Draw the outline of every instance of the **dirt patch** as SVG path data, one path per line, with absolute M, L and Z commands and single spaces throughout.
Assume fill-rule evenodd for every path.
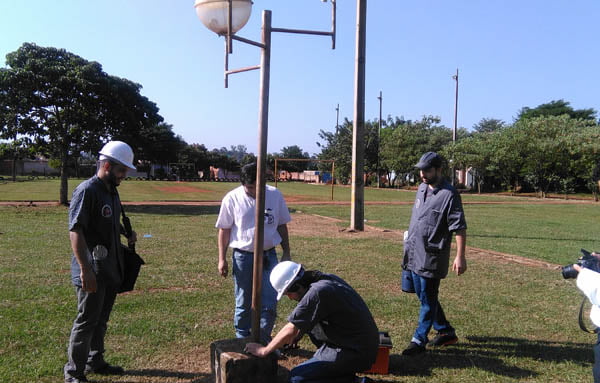
M 300 213 L 296 213 L 292 215 L 292 221 L 288 224 L 288 228 L 291 234 L 295 235 L 308 237 L 316 235 L 332 238 L 354 238 L 358 237 L 367 238 L 379 238 L 398 242 L 402 241 L 403 232 L 378 228 L 371 226 L 365 225 L 364 232 L 358 232 L 352 231 L 347 228 L 339 225 L 343 222 L 334 218 L 316 215 Z
M 210 193 L 211 191 L 203 189 L 201 189 L 189 186 L 164 186 L 160 187 L 155 187 L 156 189 L 169 194 L 184 193 Z

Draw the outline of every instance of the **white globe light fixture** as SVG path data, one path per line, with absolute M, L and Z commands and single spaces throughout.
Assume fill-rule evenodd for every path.
M 195 0 L 195 9 L 198 17 L 205 26 L 212 31 L 220 35 L 227 35 L 228 31 L 228 24 L 229 14 L 228 10 L 229 0 Z M 245 26 L 251 15 L 252 4 L 252 0 L 233 0 L 231 3 L 231 33 L 234 34 Z

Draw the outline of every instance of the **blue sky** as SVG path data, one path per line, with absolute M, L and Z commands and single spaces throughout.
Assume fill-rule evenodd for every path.
M 438 115 L 447 127 L 453 127 L 455 83 L 451 76 L 460 68 L 458 125 L 469 129 L 483 118 L 498 118 L 510 123 L 523 106 L 533 107 L 555 99 L 569 100 L 574 108 L 600 108 L 599 1 L 595 0 L 455 0 L 369 0 L 367 16 L 366 98 L 366 120 L 377 119 L 379 111 L 378 91 L 383 91 L 383 115 L 416 120 L 425 115 Z M 256 153 L 259 79 L 258 71 L 231 76 L 228 90 L 223 87 L 224 40 L 205 28 L 197 18 L 191 0 L 104 0 L 100 1 L 68 0 L 0 0 L 0 57 L 15 50 L 24 42 L 66 49 L 88 60 L 99 61 L 107 73 L 127 78 L 143 85 L 142 93 L 157 104 L 166 122 L 189 143 L 202 143 L 210 149 L 241 144 Z M 278 152 L 285 146 L 297 145 L 311 154 L 320 152 L 317 144 L 319 130 L 335 130 L 336 104 L 340 106 L 340 120 L 353 118 L 356 1 L 338 0 L 338 34 L 336 50 L 332 50 L 329 37 L 273 34 L 268 152 Z M 274 27 L 329 30 L 330 5 L 319 0 L 254 0 L 252 17 L 238 35 L 259 41 L 262 9 L 271 9 Z M 236 43 L 230 61 L 232 68 L 259 64 L 260 51 L 256 48 Z

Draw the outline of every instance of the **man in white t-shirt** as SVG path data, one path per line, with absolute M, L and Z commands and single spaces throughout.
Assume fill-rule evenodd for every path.
M 577 286 L 586 296 L 592 305 L 590 313 L 590 318 L 593 324 L 599 328 L 600 328 L 600 273 L 584 267 L 574 263 L 573 268 L 578 271 L 577 282 Z M 600 331 L 598 334 L 597 341 L 594 347 L 594 360 L 593 371 L 594 383 L 600 383 Z M 595 253 L 591 254 L 596 257 L 600 263 L 600 254 Z
M 234 325 L 237 338 L 250 337 L 251 320 L 252 282 L 253 270 L 256 194 L 256 164 L 252 163 L 242 167 L 240 177 L 242 185 L 226 194 L 222 201 L 218 218 L 215 226 L 219 229 L 218 234 L 218 270 L 221 276 L 226 277 L 230 271 L 226 256 L 228 246 L 233 249 L 232 260 L 232 271 L 234 282 L 235 304 Z M 287 224 L 291 219 L 287 206 L 280 191 L 273 187 L 267 185 L 265 192 L 263 273 L 261 301 L 262 305 L 260 326 L 261 330 L 260 340 L 269 342 L 276 317 L 277 294 L 269 282 L 270 273 L 277 264 L 276 246 L 281 245 L 283 252 L 281 260 L 291 260 Z

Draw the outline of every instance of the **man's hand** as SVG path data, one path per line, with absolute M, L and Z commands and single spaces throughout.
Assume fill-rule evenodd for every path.
M 464 273 L 467 269 L 467 265 L 466 258 L 463 256 L 459 256 L 457 255 L 454 261 L 452 266 L 452 270 L 457 274 L 455 275 L 460 275 Z
M 267 356 L 266 352 L 265 354 L 266 347 L 265 347 L 258 343 L 248 343 L 245 348 L 244 351 L 258 357 L 263 358 Z
M 82 284 L 82 289 L 86 292 L 91 293 L 95 293 L 97 290 L 97 283 L 95 273 L 89 268 L 82 268 L 80 275 L 80 277 Z
M 228 263 L 227 261 L 223 259 L 223 260 L 220 259 L 218 264 L 218 268 L 219 274 L 223 277 L 227 277 L 228 275 Z
M 137 241 L 137 233 L 134 231 L 132 231 L 131 236 L 127 238 L 127 241 L 129 246 L 134 245 Z

